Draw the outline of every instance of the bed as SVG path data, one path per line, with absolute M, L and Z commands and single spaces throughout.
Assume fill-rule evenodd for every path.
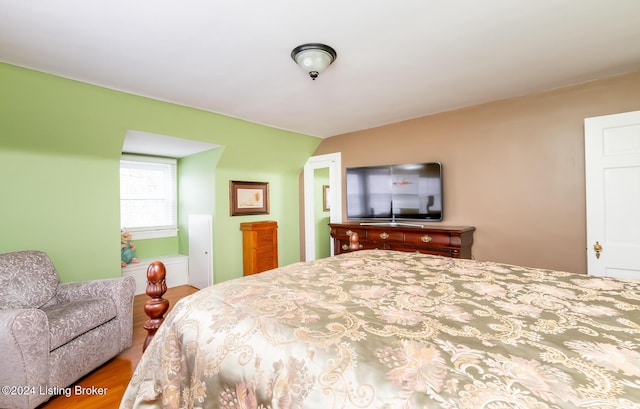
M 342 408 L 640 408 L 640 281 L 626 281 L 495 263 L 383 250 L 364 250 L 306 263 L 299 263 L 208 287 L 178 302 L 141 358 L 121 403 L 122 408 L 164 407 L 173 408 L 319 409 Z

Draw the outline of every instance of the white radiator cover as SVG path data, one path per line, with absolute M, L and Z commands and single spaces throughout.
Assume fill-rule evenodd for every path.
M 146 274 L 149 264 L 155 261 L 160 261 L 165 265 L 166 271 L 166 283 L 168 288 L 184 285 L 188 284 L 189 268 L 189 257 L 185 255 L 170 255 L 151 258 L 141 259 L 140 263 L 130 264 L 122 269 L 122 276 L 133 276 L 136 282 L 136 288 L 135 295 L 146 294 L 147 280 Z

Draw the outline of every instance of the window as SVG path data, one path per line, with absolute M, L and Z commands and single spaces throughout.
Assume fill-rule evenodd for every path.
M 177 236 L 177 197 L 176 160 L 174 159 L 128 155 L 123 155 L 120 162 L 120 195 L 121 227 L 131 231 L 136 239 L 144 239 Z

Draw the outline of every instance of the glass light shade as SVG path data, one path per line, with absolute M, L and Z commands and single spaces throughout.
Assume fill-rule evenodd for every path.
M 332 58 L 330 54 L 324 51 L 320 50 L 306 50 L 299 53 L 296 57 L 296 61 L 299 66 L 308 73 L 315 72 L 319 74 L 323 72 L 332 62 Z
M 313 43 L 309 44 L 304 44 L 295 48 L 292 52 L 292 58 L 313 80 L 328 67 L 336 58 L 337 54 L 332 48 L 323 44 Z

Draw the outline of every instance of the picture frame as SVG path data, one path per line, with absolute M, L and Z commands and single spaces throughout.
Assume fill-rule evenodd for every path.
M 269 182 L 238 181 L 230 181 L 230 216 L 269 214 Z
M 330 186 L 328 185 L 323 185 L 323 211 L 328 212 L 326 211 L 330 211 Z

